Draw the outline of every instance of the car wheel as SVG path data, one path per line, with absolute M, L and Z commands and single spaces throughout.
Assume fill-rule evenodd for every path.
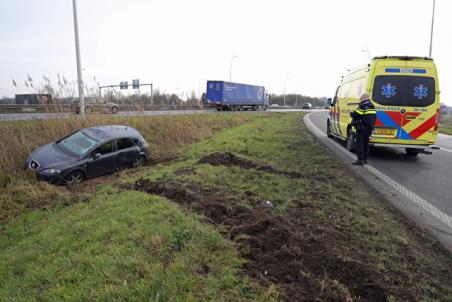
M 132 163 L 132 168 L 137 168 L 143 166 L 146 160 L 145 160 L 144 156 L 138 156 Z
M 333 136 L 331 130 L 331 125 L 329 120 L 327 123 L 327 137 L 329 138 L 333 138 Z
M 111 111 L 114 115 L 115 114 L 119 111 L 118 107 L 112 107 Z
M 352 128 L 350 128 L 347 133 L 346 146 L 347 150 L 351 151 L 349 152 L 354 152 L 356 148 L 355 145 L 355 136 L 353 132 Z
M 405 148 L 406 153 L 408 156 L 412 156 L 414 157 L 418 155 L 419 154 L 419 150 L 412 148 Z
M 93 108 L 91 106 L 87 106 L 86 108 L 86 112 L 89 113 L 93 113 Z
M 81 183 L 83 180 L 84 182 L 85 177 L 82 171 L 72 171 L 66 178 L 66 184 L 71 186 L 74 185 Z

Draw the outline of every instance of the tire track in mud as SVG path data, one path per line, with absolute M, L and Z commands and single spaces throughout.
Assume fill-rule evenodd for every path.
M 281 299 L 288 301 L 345 301 L 349 300 L 366 301 L 386 301 L 387 296 L 393 294 L 408 300 L 414 299 L 408 291 L 395 293 L 385 285 L 385 277 L 364 260 L 359 257 L 344 254 L 340 246 L 353 245 L 351 237 L 334 229 L 302 224 L 300 217 L 303 211 L 315 210 L 315 205 L 300 201 L 299 207 L 283 214 L 276 213 L 274 209 L 266 207 L 258 200 L 253 192 L 247 191 L 245 193 L 252 208 L 242 206 L 238 200 L 228 199 L 216 189 L 202 187 L 197 184 L 165 179 L 155 180 L 140 179 L 133 184 L 120 185 L 120 189 L 135 190 L 164 197 L 178 203 L 195 212 L 204 215 L 215 225 L 222 225 L 222 236 L 236 243 L 242 257 L 248 260 L 244 267 L 246 274 L 267 286 L 274 283 L 281 291 Z M 200 159 L 199 164 L 239 166 L 245 169 L 254 169 L 298 178 L 302 173 L 276 170 L 269 166 L 263 166 L 230 153 L 215 152 Z

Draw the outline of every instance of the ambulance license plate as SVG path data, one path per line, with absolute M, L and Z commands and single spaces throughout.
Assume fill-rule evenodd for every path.
M 391 136 L 395 136 L 396 132 L 396 129 L 386 128 L 375 128 L 374 131 L 374 135 Z

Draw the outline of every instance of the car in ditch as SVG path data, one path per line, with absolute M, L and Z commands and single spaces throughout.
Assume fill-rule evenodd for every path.
M 145 140 L 137 130 L 129 126 L 115 125 L 109 125 L 86 128 L 74 132 L 56 141 L 37 148 L 31 153 L 26 162 L 27 167 L 36 175 L 38 179 L 48 181 L 55 184 L 64 184 L 73 185 L 88 179 L 112 173 L 127 168 L 140 167 L 148 161 L 150 155 L 149 146 Z

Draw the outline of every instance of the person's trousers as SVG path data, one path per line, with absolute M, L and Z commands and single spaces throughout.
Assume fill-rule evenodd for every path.
M 356 133 L 356 148 L 357 152 L 358 160 L 366 161 L 369 155 L 369 138 L 371 134 L 371 131 L 363 130 L 357 130 Z

